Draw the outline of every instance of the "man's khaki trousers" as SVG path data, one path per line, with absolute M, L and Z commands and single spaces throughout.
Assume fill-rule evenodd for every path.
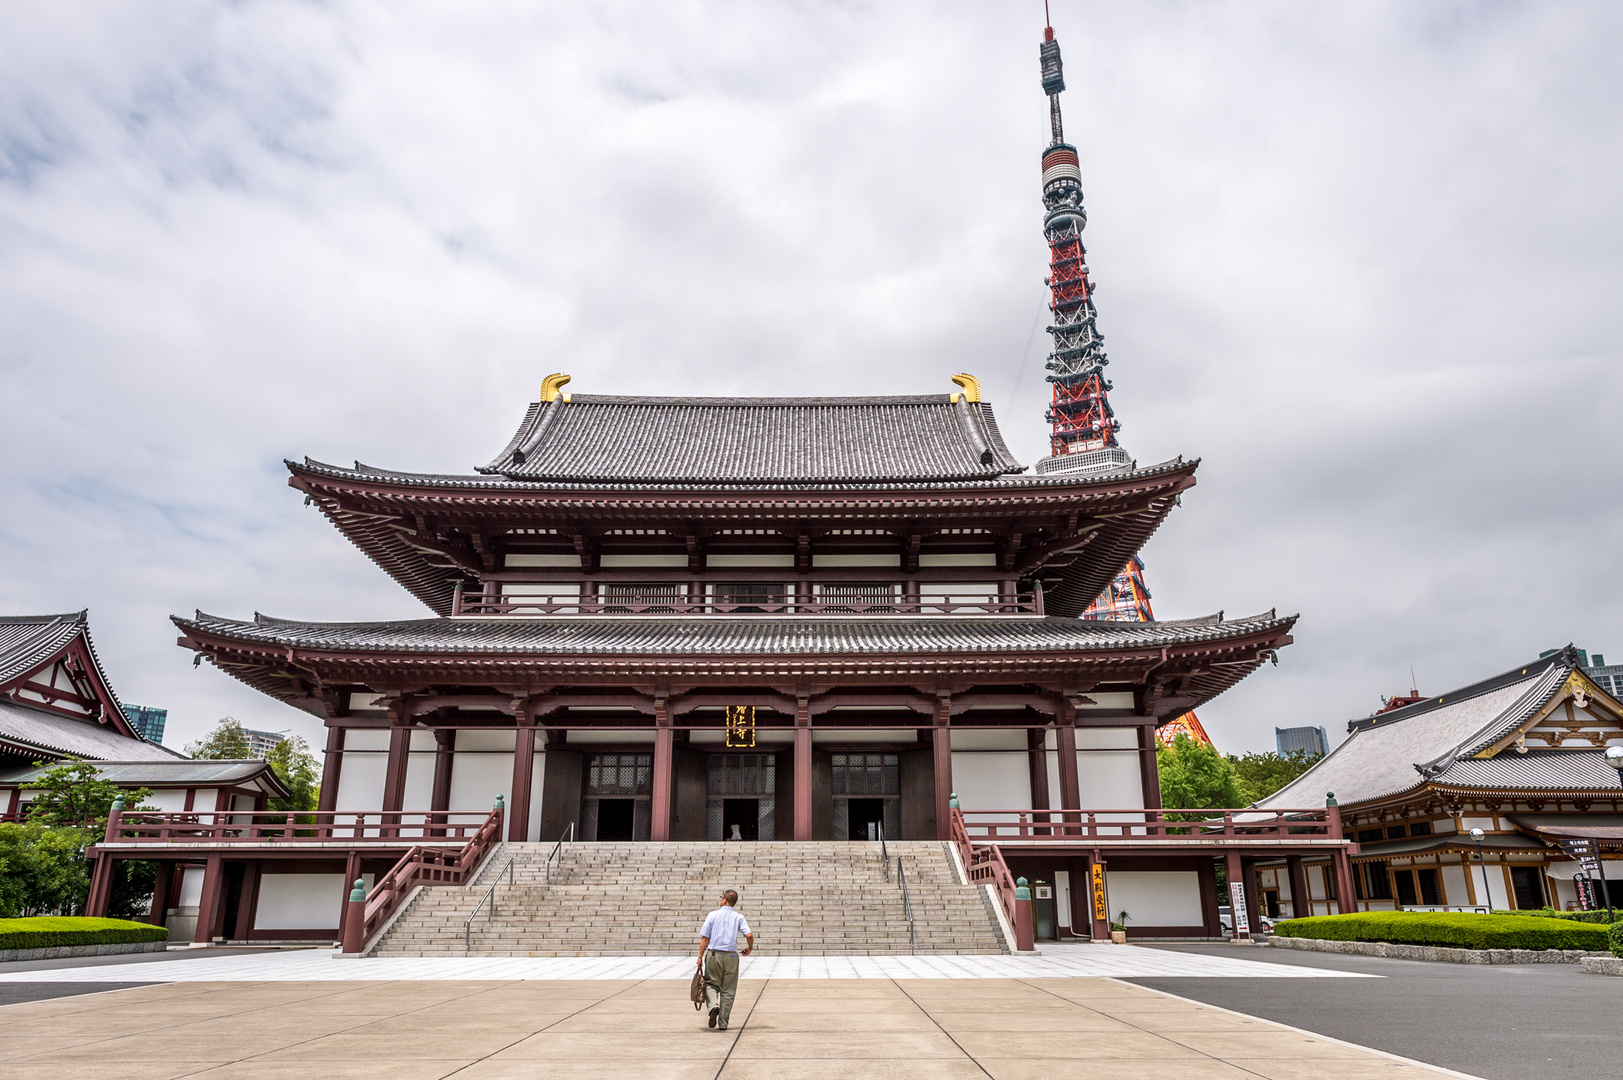
M 705 999 L 707 1011 L 719 1005 L 718 1028 L 727 1028 L 738 982 L 740 958 L 737 954 L 708 951 L 706 955 L 705 974 Z

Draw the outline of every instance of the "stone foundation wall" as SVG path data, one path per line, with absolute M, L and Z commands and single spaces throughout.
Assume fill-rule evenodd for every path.
M 1609 953 L 1575 950 L 1467 949 L 1393 944 L 1381 942 L 1356 942 L 1272 936 L 1258 941 L 1268 947 L 1438 962 L 1473 964 L 1519 964 L 1552 963 L 1575 964 L 1587 958 L 1609 957 Z
M 73 957 L 110 955 L 131 953 L 162 952 L 167 948 L 167 941 L 148 942 L 52 947 L 34 949 L 0 950 L 0 962 L 55 959 Z

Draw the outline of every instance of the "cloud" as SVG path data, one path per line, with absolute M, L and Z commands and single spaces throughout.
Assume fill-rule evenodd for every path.
M 415 616 L 423 610 L 284 488 L 283 456 L 437 471 L 466 471 L 501 447 L 545 373 L 567 369 L 581 392 L 808 394 L 947 391 L 950 372 L 978 373 L 1022 459 L 1043 454 L 1043 248 L 1036 167 L 1048 124 L 1036 72 L 1037 9 L 977 4 L 216 4 L 15 6 L 0 13 L 0 325 L 0 611 L 92 609 L 93 629 L 124 697 L 172 708 L 171 744 L 195 737 L 220 715 L 315 736 L 315 722 L 188 661 L 164 619 L 177 610 L 337 619 Z M 1343 722 L 1417 677 L 1437 692 L 1570 641 L 1605 651 L 1620 597 L 1616 424 L 1623 393 L 1613 316 L 1620 275 L 1618 74 L 1609 50 L 1623 16 L 1607 5 L 1059 3 L 1053 13 L 1067 62 L 1066 133 L 1081 149 L 1093 264 L 1125 444 L 1144 461 L 1201 455 L 1200 484 L 1145 551 L 1158 615 L 1300 610 L 1297 645 L 1202 715 L 1225 749 L 1266 748 L 1274 724 Z

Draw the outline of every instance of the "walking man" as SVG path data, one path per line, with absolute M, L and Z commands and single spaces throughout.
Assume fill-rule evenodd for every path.
M 698 963 L 705 976 L 705 999 L 708 1010 L 708 1027 L 723 1031 L 727 1029 L 738 982 L 740 958 L 737 938 L 741 932 L 746 943 L 741 955 L 748 956 L 753 949 L 753 934 L 745 918 L 735 910 L 739 894 L 731 889 L 720 894 L 721 906 L 708 915 L 701 927 Z

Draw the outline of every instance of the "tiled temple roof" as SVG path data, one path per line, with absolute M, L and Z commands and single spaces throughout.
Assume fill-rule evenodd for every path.
M 1220 616 L 1151 623 L 1090 621 L 1062 618 L 858 616 L 843 618 L 748 616 L 574 616 L 515 619 L 484 616 L 367 623 L 309 623 L 258 616 L 250 623 L 198 613 L 194 619 L 175 618 L 179 628 L 282 648 L 438 655 L 473 654 L 511 654 L 536 656 L 625 654 L 671 656 L 700 655 L 777 656 L 1010 652 L 1100 651 L 1222 641 L 1289 626 L 1295 619 L 1270 613 L 1224 621 Z
M 1540 712 L 1559 694 L 1578 662 L 1570 648 L 1462 688 L 1393 711 L 1350 721 L 1350 737 L 1304 775 L 1257 805 L 1267 808 L 1307 805 L 1333 791 L 1342 806 L 1394 797 L 1430 784 L 1446 787 L 1500 789 L 1604 789 L 1618 786 L 1617 773 L 1602 763 L 1600 754 L 1573 750 L 1531 750 L 1525 753 L 1501 752 L 1489 757 L 1473 757 L 1499 743 Z
M 946 395 L 836 398 L 672 398 L 575 395 L 571 399 L 532 404 L 508 446 L 480 472 L 516 480 L 692 484 L 863 483 L 987 480 L 1024 470 L 1005 446 L 989 403 L 949 399 Z
M 285 796 L 286 790 L 265 761 L 257 759 L 215 760 L 192 760 L 167 754 L 161 758 L 124 761 L 95 761 L 99 778 L 114 783 L 152 787 L 200 786 L 214 784 L 240 784 L 256 780 L 273 795 Z M 15 785 L 29 782 L 37 778 L 44 770 L 30 765 L 0 769 L 0 784 Z
M 87 610 L 75 613 L 28 616 L 0 616 L 0 685 L 31 671 L 53 656 L 83 632 L 88 637 Z

